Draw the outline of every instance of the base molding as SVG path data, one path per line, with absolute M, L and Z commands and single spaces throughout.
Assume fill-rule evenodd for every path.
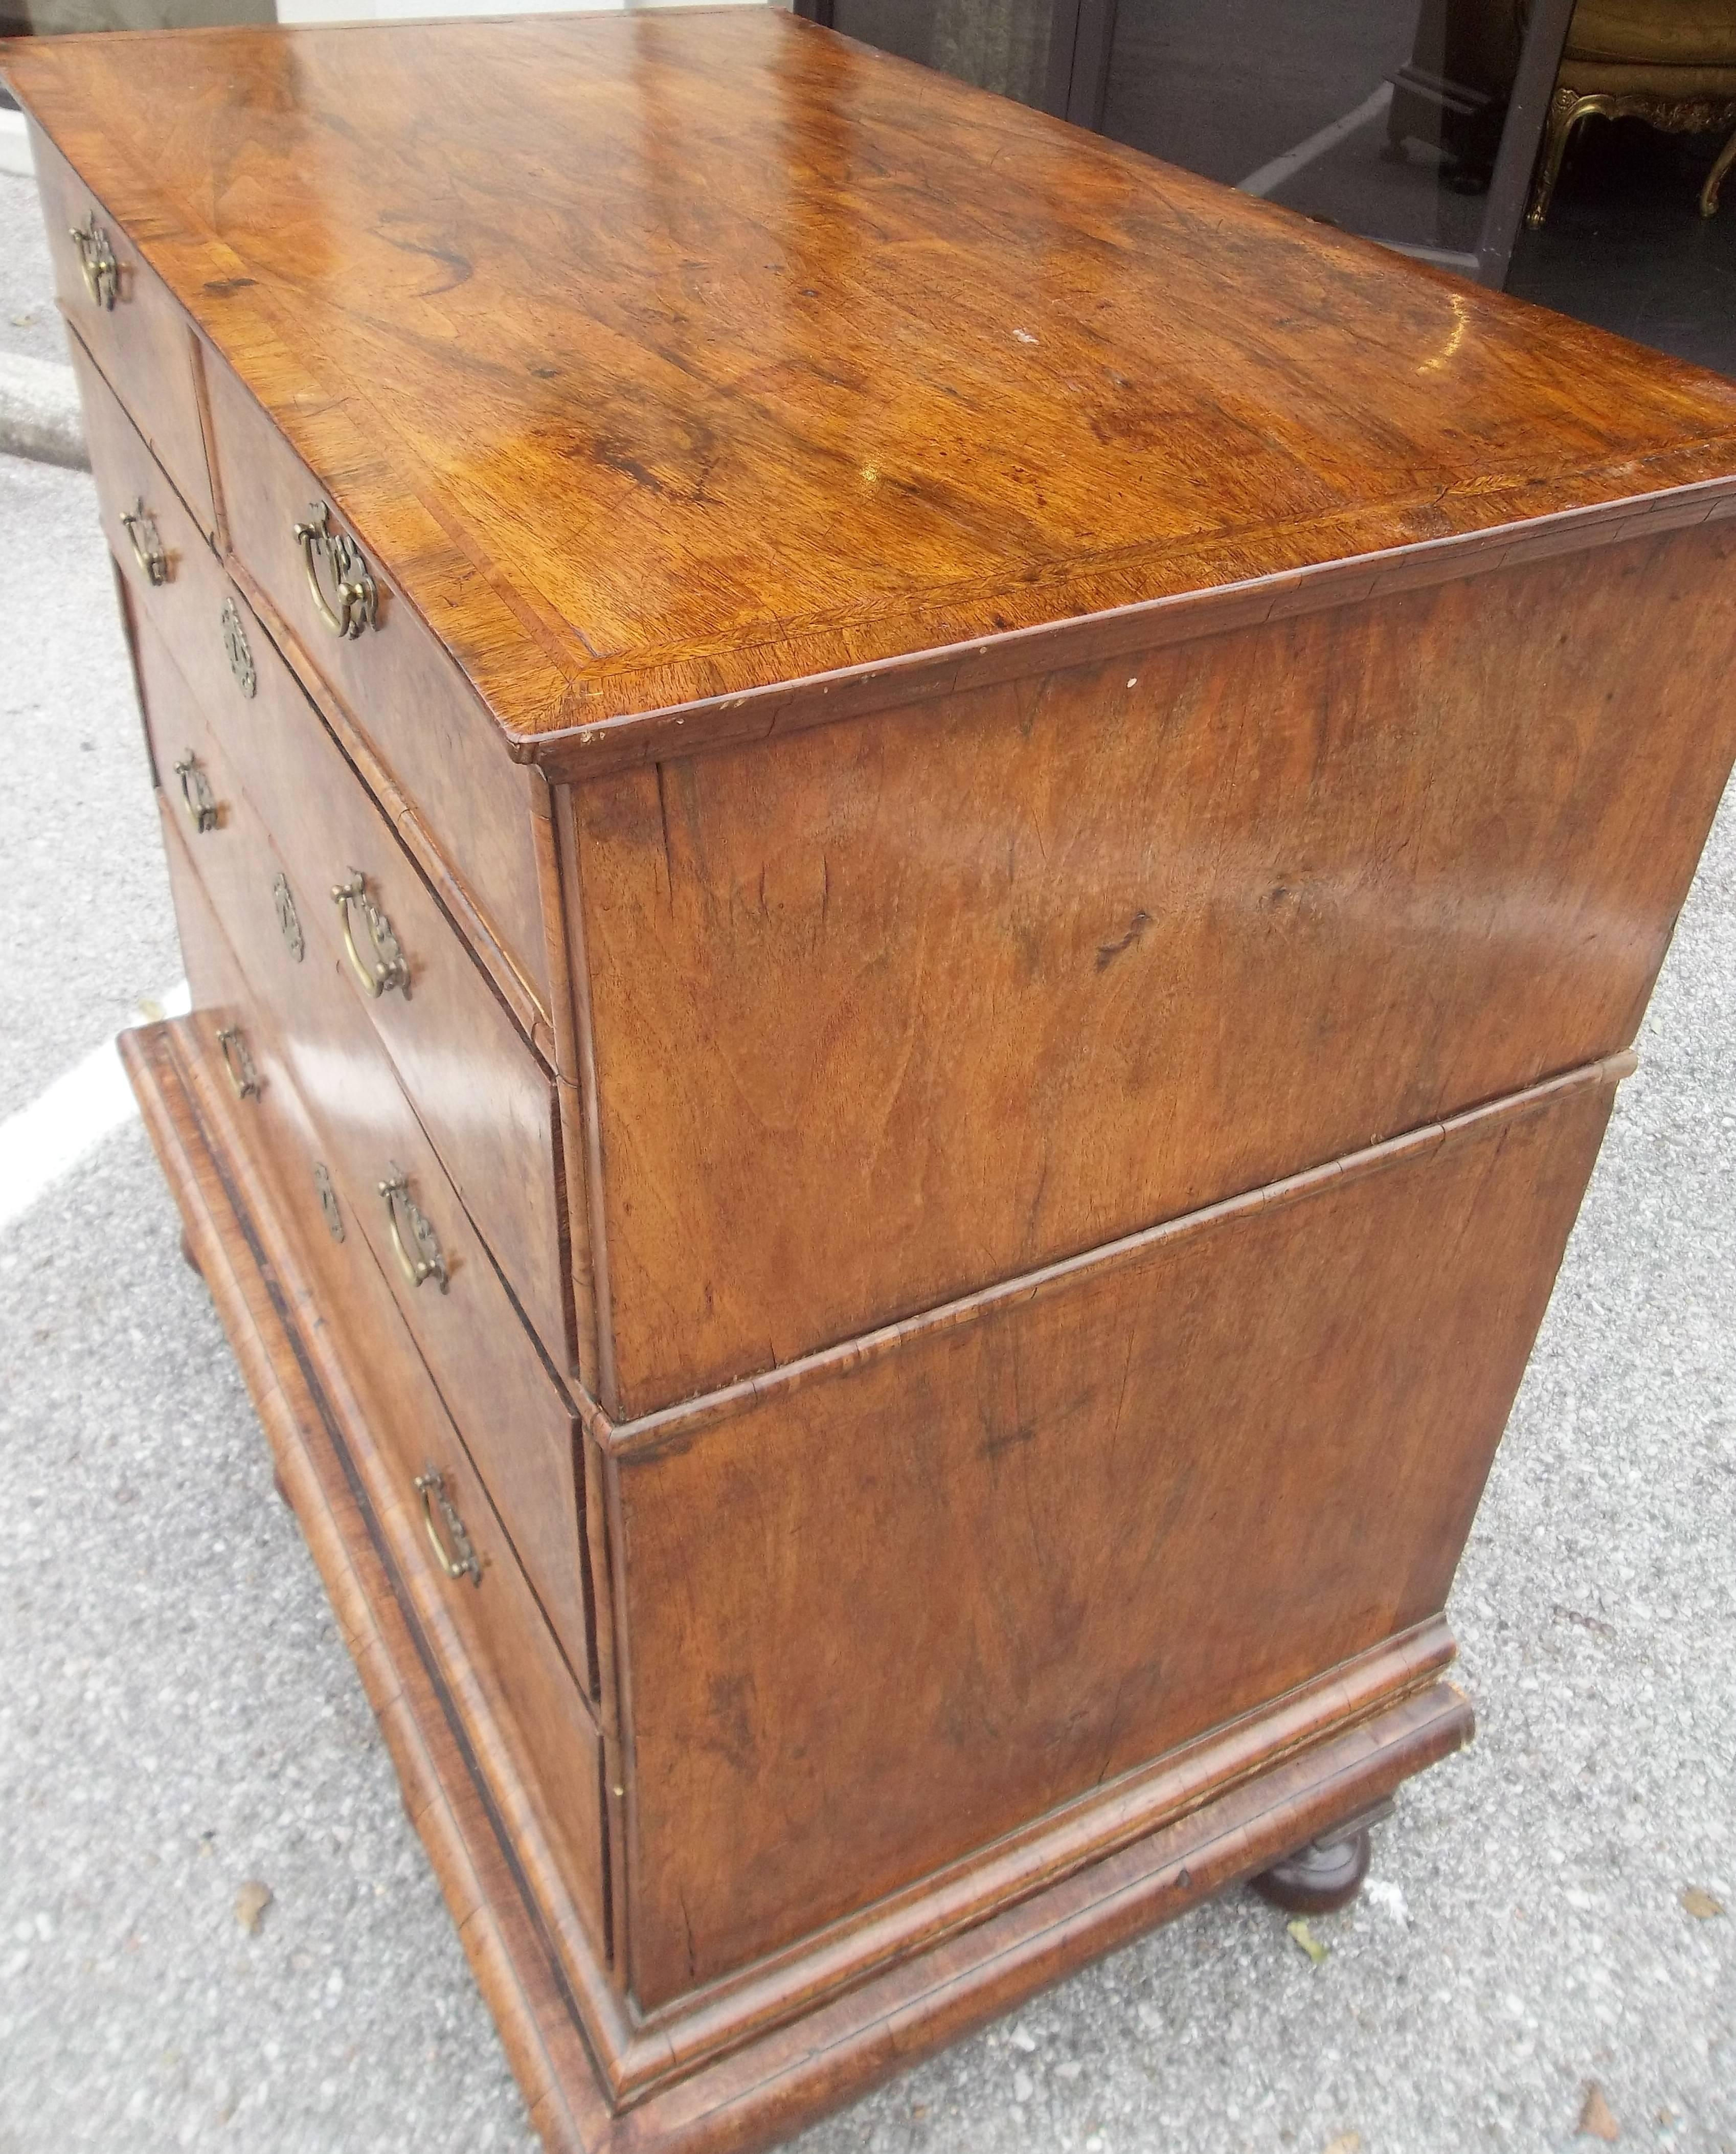
M 120 1050 L 183 1220 L 189 1253 L 208 1285 L 272 1446 L 279 1486 L 294 1508 L 396 1764 L 408 1814 L 422 1838 L 538 2131 L 559 2154 L 742 2154 L 789 2134 L 1082 1966 L 1378 1805 L 1401 1782 L 1470 1740 L 1470 1706 L 1438 1672 L 1453 1650 L 1443 1622 L 1430 1625 L 1197 1747 L 1200 1769 L 1189 1783 L 1171 1759 L 1101 1799 L 1126 1804 L 1129 1836 L 1103 1835 L 1100 1816 L 1065 1861 L 1028 1865 L 1021 1894 L 974 1920 L 946 1922 L 930 1881 L 932 1922 L 875 1968 L 838 1988 L 824 1941 L 728 1984 L 641 2020 L 626 1999 L 605 2020 L 580 2007 L 609 1981 L 600 1967 L 574 1984 L 514 1860 L 347 1447 L 341 1386 L 321 1381 L 332 1342 L 298 1314 L 312 1305 L 289 1244 L 253 1211 L 263 1193 L 257 1176 L 189 1077 L 201 1055 L 191 1020 L 180 1018 L 122 1035 Z M 1065 1815 L 1031 1829 L 1058 1850 L 1074 1830 Z M 1167 1774 L 1172 1797 L 1157 1804 L 1154 1780 Z

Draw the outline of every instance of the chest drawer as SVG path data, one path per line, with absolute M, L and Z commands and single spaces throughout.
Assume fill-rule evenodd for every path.
M 75 336 L 94 358 L 208 538 L 215 529 L 213 502 L 199 406 L 200 353 L 196 334 L 166 289 L 41 132 L 32 128 L 32 142 L 48 232 L 57 299 Z
M 261 1120 L 272 1120 L 271 1088 L 280 1082 L 307 1112 L 347 1228 L 371 1247 L 401 1306 L 402 1315 L 488 1483 L 539 1600 L 580 1683 L 595 1691 L 577 1426 L 361 1013 L 339 974 L 339 960 L 312 939 L 303 922 L 309 906 L 239 787 L 224 747 L 167 660 L 147 622 L 135 630 L 154 753 L 173 831 L 237 966 L 249 1014 L 227 1052 L 233 1082 L 258 1082 Z M 309 1170 L 293 1186 L 304 1216 L 318 1199 Z M 401 1170 L 403 1186 L 388 1198 L 380 1189 Z
M 550 1006 L 540 889 L 534 848 L 528 774 L 510 761 L 495 722 L 437 639 L 345 526 L 335 504 L 222 362 L 213 358 L 207 374 L 216 462 L 233 552 L 281 615 L 311 672 L 317 672 L 433 832 L 489 929 L 546 1013 Z M 346 581 L 356 595 L 346 602 L 338 587 Z
M 314 1276 L 326 1319 L 344 1341 L 344 1365 L 362 1395 L 370 1429 L 383 1440 L 369 1483 L 376 1516 L 406 1556 L 406 1575 L 423 1584 L 423 1626 L 471 1726 L 473 1749 L 486 1772 L 498 1764 L 500 1725 L 530 1763 L 500 1775 L 501 1793 L 508 1801 L 537 1790 L 539 1820 L 584 1922 L 606 1951 L 600 1739 L 592 1713 L 575 1688 L 488 1488 L 401 1322 L 366 1242 L 340 1209 L 340 1237 L 329 1232 L 316 1179 L 322 1149 L 313 1123 L 290 1085 L 270 1013 L 258 1003 L 177 831 L 170 829 L 165 840 L 198 1035 L 211 1076 L 219 1085 L 249 1069 L 258 1089 L 237 1102 L 233 1120 L 255 1160 L 275 1186 Z M 442 1551 L 437 1575 L 421 1558 L 434 1545 Z
M 177 678 L 163 689 L 166 708 L 178 708 L 181 685 L 219 725 L 232 776 L 266 826 L 297 892 L 304 932 L 336 959 L 386 1049 L 449 1175 L 511 1279 L 514 1294 L 558 1364 L 569 1360 L 570 1321 L 553 1085 L 372 799 L 188 517 L 126 416 L 85 360 L 79 364 L 105 528 L 128 579 L 130 613 L 156 632 L 140 642 L 140 668 L 149 676 L 171 659 Z M 140 554 L 139 503 L 145 503 L 162 570 L 158 581 Z M 156 742 L 165 786 L 186 743 L 171 733 Z

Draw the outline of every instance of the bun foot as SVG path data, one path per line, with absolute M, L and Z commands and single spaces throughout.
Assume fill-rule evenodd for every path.
M 202 1269 L 186 1232 L 183 1228 L 180 1238 L 180 1251 L 183 1260 L 189 1268 L 202 1279 Z
M 1285 1912 L 1306 1915 L 1328 1913 L 1343 1907 L 1357 1896 L 1368 1872 L 1371 1850 L 1370 1827 L 1392 1812 L 1390 1800 L 1333 1829 L 1249 1881 L 1255 1892 Z

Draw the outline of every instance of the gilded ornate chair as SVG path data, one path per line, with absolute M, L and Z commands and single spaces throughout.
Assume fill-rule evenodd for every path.
M 1637 117 L 1660 129 L 1683 132 L 1736 129 L 1736 0 L 1577 0 L 1553 91 L 1528 218 L 1530 226 L 1541 226 L 1548 213 L 1568 139 L 1586 116 Z M 1736 156 L 1736 133 L 1731 133 L 1707 177 L 1699 200 L 1703 216 L 1715 213 L 1721 181 Z

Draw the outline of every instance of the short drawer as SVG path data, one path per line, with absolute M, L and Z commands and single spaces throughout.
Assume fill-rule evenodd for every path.
M 319 1137 L 319 1156 L 347 1226 L 374 1248 L 445 1400 L 466 1437 L 578 1682 L 595 1695 L 578 1424 L 549 1372 L 331 955 L 307 934 L 301 896 L 238 784 L 224 749 L 145 623 L 135 631 L 153 748 L 174 848 L 191 863 L 236 965 L 248 1013 L 226 1052 L 235 1086 L 256 1085 L 261 1120 L 273 1120 L 273 1091 L 278 1083 L 301 1102 Z M 310 1183 L 290 1185 L 304 1212 L 320 1196 Z M 388 1199 L 380 1187 L 401 1171 L 405 1186 Z M 404 1268 L 432 1265 L 418 1281 Z
M 207 370 L 215 457 L 232 551 L 280 614 L 309 664 L 319 675 L 432 832 L 488 926 L 544 1012 L 550 1008 L 541 893 L 533 840 L 528 776 L 510 760 L 497 723 L 429 627 L 393 588 L 380 561 L 365 552 L 332 498 L 226 365 L 214 356 Z M 371 593 L 368 604 L 346 610 L 336 599 L 332 564 L 341 547 L 350 580 Z
M 67 321 L 128 410 L 207 538 L 215 532 L 215 517 L 197 382 L 201 353 L 196 333 L 168 290 L 42 133 L 32 127 L 32 145 L 48 231 L 56 293 Z
M 440 1550 L 435 1618 L 423 1624 L 462 1707 L 474 1712 L 477 1688 L 490 1720 L 505 1718 L 523 1756 L 500 1792 L 512 1803 L 529 1786 L 563 1877 L 590 1933 L 607 1952 L 600 1738 L 593 1714 L 573 1682 L 494 1505 L 400 1318 L 368 1246 L 334 1203 L 321 1203 L 319 1139 L 276 1052 L 272 1018 L 254 1002 L 183 841 L 171 828 L 165 840 L 198 1033 L 214 1080 L 232 1084 L 246 1070 L 258 1089 L 238 1100 L 234 1125 L 284 1203 L 326 1319 L 341 1342 L 345 1365 L 382 1449 L 369 1480 L 375 1511 L 412 1575 L 427 1576 L 425 1552 Z M 485 1771 L 496 1762 L 496 1745 L 484 1739 L 474 1747 Z
M 452 927 L 380 809 L 345 758 L 253 615 L 206 546 L 123 411 L 84 360 L 79 365 L 105 526 L 126 579 L 131 617 L 161 634 L 135 637 L 146 680 L 167 658 L 177 676 L 156 700 L 176 710 L 183 685 L 220 731 L 230 767 L 283 857 L 309 933 L 345 966 L 446 1168 L 511 1281 L 514 1294 L 558 1365 L 570 1365 L 571 1325 L 554 1083 Z M 171 735 L 156 743 L 164 784 L 186 743 Z M 145 554 L 157 549 L 156 573 Z

